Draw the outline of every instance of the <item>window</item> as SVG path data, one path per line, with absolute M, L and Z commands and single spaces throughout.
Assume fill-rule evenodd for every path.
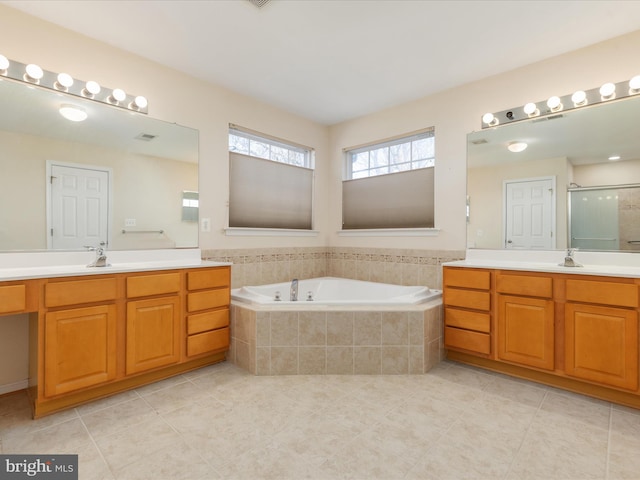
M 229 227 L 234 228 L 265 229 L 291 229 L 312 230 L 313 172 L 314 153 L 313 149 L 264 135 L 235 126 L 230 126 L 229 135 L 230 187 L 229 200 Z
M 435 163 L 435 145 L 434 128 L 416 134 L 357 148 L 346 150 L 347 160 L 347 179 L 355 179 L 419 169 L 422 168 L 433 167 Z
M 434 187 L 435 141 L 434 129 L 430 128 L 419 132 L 377 143 L 345 150 L 346 162 L 342 193 L 342 230 L 367 229 L 401 229 L 434 228 Z

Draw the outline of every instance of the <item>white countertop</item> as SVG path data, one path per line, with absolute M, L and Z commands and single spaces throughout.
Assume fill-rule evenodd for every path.
M 107 252 L 108 267 L 87 267 L 95 258 L 95 252 L 44 252 L 0 253 L 0 281 L 20 280 L 69 276 L 98 275 L 104 274 L 188 268 L 199 268 L 231 265 L 230 263 L 205 261 L 201 260 L 201 253 L 199 249 L 186 249 L 184 250 L 155 250 L 119 251 Z
M 574 260 L 584 266 L 580 267 L 566 267 L 558 264 L 564 263 L 565 251 L 533 251 L 468 249 L 465 260 L 444 263 L 443 266 L 452 266 L 474 268 L 484 268 L 569 274 L 610 276 L 617 277 L 640 278 L 640 254 L 636 253 L 608 252 L 587 252 L 575 251 Z

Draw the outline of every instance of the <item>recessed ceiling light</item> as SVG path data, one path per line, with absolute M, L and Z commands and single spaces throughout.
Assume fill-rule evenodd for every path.
M 518 153 L 523 151 L 527 148 L 528 144 L 524 142 L 520 141 L 513 141 L 515 142 L 510 142 L 507 147 L 509 151 L 513 152 L 514 153 Z

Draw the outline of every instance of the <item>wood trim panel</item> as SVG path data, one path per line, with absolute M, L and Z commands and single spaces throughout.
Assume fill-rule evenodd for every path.
M 51 308 L 55 307 L 98 302 L 113 301 L 117 298 L 117 279 L 113 277 L 102 278 L 82 279 L 71 281 L 49 281 L 45 286 L 45 294 L 44 299 L 45 307 Z
M 172 273 L 145 275 L 128 276 L 126 280 L 126 293 L 128 298 L 167 294 L 179 292 L 181 288 L 181 274 L 178 272 Z
M 490 333 L 490 314 L 488 313 L 477 312 L 452 308 L 445 308 L 445 325 L 453 327 L 468 329 L 486 333 Z
M 635 308 L 638 308 L 638 286 L 633 284 L 618 282 L 566 279 L 566 300 L 587 303 L 594 303 L 606 305 Z
M 27 303 L 27 289 L 26 284 L 14 285 L 0 286 L 0 314 L 5 314 L 15 312 L 21 312 L 26 311 Z
M 229 267 L 214 267 L 216 268 L 198 269 L 187 272 L 187 287 L 189 291 L 214 288 L 226 287 L 230 286 L 230 271 Z
M 229 302 L 230 291 L 229 288 L 221 288 L 223 289 L 210 290 L 188 293 L 187 296 L 187 311 L 192 312 L 223 307 L 227 306 Z
M 491 294 L 487 291 L 466 290 L 448 287 L 443 291 L 443 300 L 445 305 L 485 311 L 489 311 L 491 304 Z
M 230 340 L 229 329 L 230 328 L 226 327 L 220 329 L 188 336 L 187 341 L 187 355 L 190 356 L 200 355 L 206 353 L 210 353 L 221 350 L 228 349 Z
M 553 294 L 553 281 L 551 277 L 521 275 L 499 274 L 496 277 L 496 291 L 500 293 L 516 295 L 530 296 L 546 298 L 552 298 Z
M 229 308 L 218 310 L 197 314 L 188 315 L 187 320 L 187 334 L 191 335 L 207 331 L 229 326 Z
M 456 348 L 489 355 L 490 351 L 490 335 L 462 329 L 446 326 L 444 330 L 444 340 L 445 346 L 452 348 Z
M 490 286 L 491 272 L 488 270 L 477 270 L 465 268 L 461 268 L 443 267 L 443 285 L 447 286 L 485 290 L 489 290 Z

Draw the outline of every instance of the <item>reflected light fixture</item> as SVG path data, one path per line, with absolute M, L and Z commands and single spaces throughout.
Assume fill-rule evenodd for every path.
M 62 104 L 59 109 L 59 113 L 65 118 L 71 121 L 76 122 L 80 122 L 86 120 L 88 116 L 87 112 L 81 107 L 75 105 L 67 104 Z
M 621 159 L 621 156 L 617 155 L 613 155 L 607 158 L 609 159 L 607 160 L 612 161 L 616 161 Z
M 528 103 L 523 106 L 497 112 L 490 112 L 483 115 L 481 125 L 483 129 L 511 123 L 538 117 L 558 117 L 563 116 L 559 112 L 585 107 L 640 94 L 640 75 L 636 75 L 628 80 L 616 83 L 607 82 L 600 87 L 587 90 L 577 90 L 572 94 L 560 96 L 552 96 L 546 101 Z
M 509 143 L 507 147 L 509 151 L 513 152 L 514 153 L 518 153 L 523 151 L 527 148 L 528 144 L 524 142 L 520 141 L 514 141 Z
M 58 73 L 44 70 L 36 64 L 26 64 L 11 60 L 0 54 L 0 76 L 31 85 L 56 91 L 110 105 L 127 110 L 148 114 L 148 103 L 145 97 L 126 94 L 122 89 L 110 89 L 102 87 L 95 81 L 84 81 L 77 79 L 66 73 Z

